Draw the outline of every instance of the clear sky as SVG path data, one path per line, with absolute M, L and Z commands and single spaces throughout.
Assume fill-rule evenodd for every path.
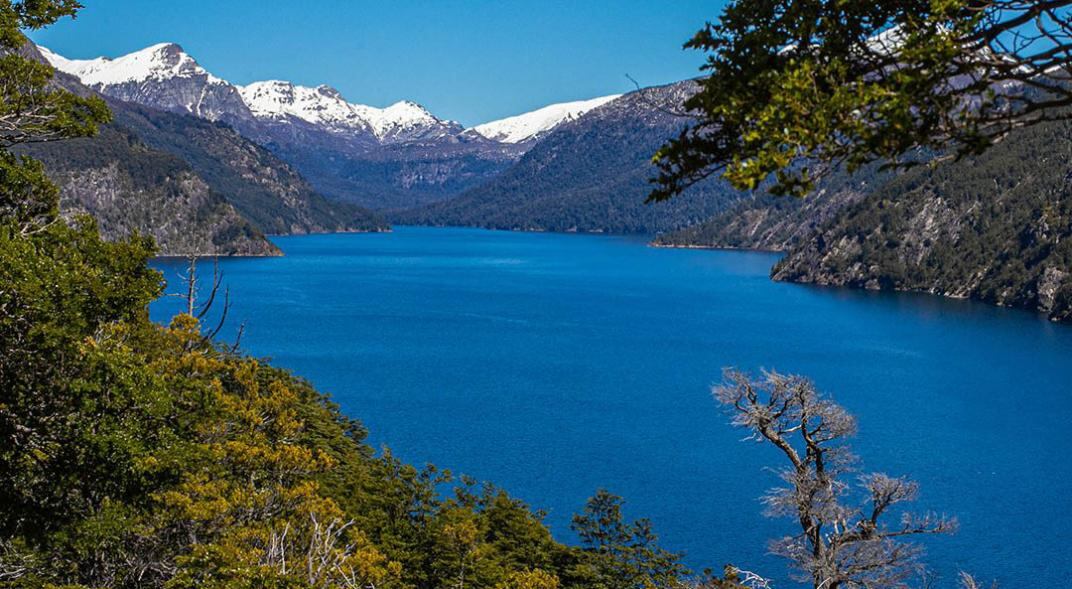
M 306 85 L 329 84 L 339 89 L 349 100 L 381 107 L 405 98 L 423 104 L 436 115 L 471 125 L 531 110 L 547 104 L 629 91 L 634 88 L 627 74 L 643 85 L 660 84 L 695 76 L 704 56 L 680 47 L 705 21 L 717 19 L 722 1 L 674 0 L 561 1 L 481 0 L 187 0 L 163 2 L 144 0 L 83 0 L 86 7 L 75 21 L 68 20 L 33 35 L 34 40 L 71 59 L 121 55 L 162 41 L 178 42 L 210 72 L 238 84 L 267 79 L 283 79 Z

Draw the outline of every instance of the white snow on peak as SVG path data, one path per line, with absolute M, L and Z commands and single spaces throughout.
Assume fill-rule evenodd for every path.
M 39 47 L 42 54 L 55 68 L 78 77 L 85 85 L 101 87 L 133 82 L 205 76 L 210 83 L 225 83 L 224 81 L 211 75 L 178 45 L 173 43 L 161 43 L 114 59 L 103 57 L 87 60 L 74 60 L 65 58 L 43 47 Z
M 383 108 L 348 102 L 339 91 L 329 86 L 306 87 L 279 80 L 270 80 L 234 87 L 255 117 L 263 119 L 285 120 L 292 117 L 340 134 L 370 133 L 383 143 L 444 136 L 459 132 L 462 127 L 456 123 L 438 118 L 413 101 L 401 101 Z M 39 45 L 40 52 L 57 69 L 77 77 L 85 84 L 106 93 L 109 87 L 128 83 L 161 82 L 176 79 L 202 78 L 207 84 L 231 86 L 228 82 L 210 74 L 176 43 L 160 43 L 115 59 L 104 57 L 85 60 L 69 59 Z M 470 130 L 492 141 L 512 144 L 525 142 L 536 138 L 562 123 L 574 119 L 620 96 L 612 95 L 593 99 L 550 105 L 531 112 L 476 126 Z M 199 110 L 191 106 L 190 111 L 201 116 Z
M 382 109 L 360 105 L 355 105 L 362 109 L 376 135 L 382 139 L 426 127 L 443 126 L 444 122 L 431 114 L 423 107 L 411 101 L 401 101 Z
M 621 96 L 620 94 L 601 97 L 588 100 L 554 104 L 523 114 L 474 126 L 472 130 L 489 139 L 505 143 L 520 143 L 534 138 L 567 121 L 575 119 L 592 110 Z
M 299 86 L 286 81 L 272 80 L 254 83 L 244 86 L 238 86 L 239 93 L 254 115 L 260 118 L 283 118 L 290 116 L 339 131 L 356 129 L 369 130 L 370 128 L 360 114 L 354 107 L 343 99 L 339 92 L 329 86 L 321 86 L 314 88 Z
M 430 114 L 426 109 L 410 101 L 402 101 L 385 108 L 380 108 L 347 102 L 336 89 L 323 85 L 313 88 L 297 85 L 283 81 L 264 81 L 238 87 L 240 94 L 255 116 L 262 118 L 280 118 L 290 116 L 338 131 L 350 131 L 356 129 L 370 131 L 379 139 L 388 139 L 405 132 L 444 125 L 444 122 Z

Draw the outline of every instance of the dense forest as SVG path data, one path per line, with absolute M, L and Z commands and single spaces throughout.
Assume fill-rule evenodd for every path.
M 207 338 L 193 315 L 178 315 L 167 328 L 149 321 L 146 307 L 161 291 L 160 275 L 146 264 L 155 252 L 148 238 L 102 242 L 88 217 L 71 226 L 54 223 L 27 238 L 7 216 L 0 227 L 0 351 L 0 382 L 3 388 L 0 438 L 0 585 L 15 587 L 70 586 L 103 587 L 448 587 L 552 589 L 559 586 L 602 588 L 666 586 L 685 573 L 676 556 L 659 548 L 648 524 L 623 521 L 620 499 L 600 492 L 574 521 L 584 545 L 575 548 L 555 541 L 536 513 L 498 489 L 460 478 L 446 498 L 440 493 L 453 478 L 432 467 L 416 468 L 367 446 L 362 424 L 341 414 L 329 399 L 298 378 Z

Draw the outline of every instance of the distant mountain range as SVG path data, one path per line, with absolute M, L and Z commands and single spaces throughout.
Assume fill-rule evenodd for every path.
M 715 181 L 694 189 L 688 198 L 656 206 L 643 205 L 651 172 L 650 157 L 666 138 L 675 134 L 689 119 L 674 113 L 693 87 L 691 82 L 547 106 L 534 111 L 468 128 L 435 116 L 416 103 L 404 101 L 382 108 L 349 102 L 337 90 L 325 85 L 309 88 L 282 81 L 256 82 L 240 87 L 208 72 L 177 44 L 160 44 L 114 59 L 71 60 L 44 49 L 46 56 L 58 69 L 78 77 L 84 84 L 114 99 L 226 124 L 296 168 L 318 191 L 336 201 L 351 202 L 385 212 L 392 221 L 406 223 L 465 225 L 530 230 L 653 233 L 699 223 L 742 195 Z
M 333 198 L 381 210 L 405 208 L 448 198 L 491 179 L 512 165 L 540 136 L 615 97 L 550 106 L 535 112 L 466 129 L 458 123 L 438 118 L 416 103 L 404 101 L 382 108 L 347 102 L 337 90 L 325 85 L 309 88 L 282 81 L 264 81 L 238 87 L 208 72 L 177 44 L 163 43 L 114 59 L 71 60 L 42 48 L 44 55 L 56 68 L 79 78 L 87 86 L 114 99 L 225 123 L 297 168 L 319 192 Z
M 653 152 L 691 120 L 678 109 L 695 86 L 689 81 L 588 100 L 551 105 L 529 113 L 466 128 L 407 100 L 382 108 L 349 102 L 330 86 L 304 87 L 278 80 L 236 86 L 208 72 L 175 44 L 162 44 L 116 59 L 72 60 L 44 51 L 49 61 L 112 100 L 117 116 L 114 130 L 106 130 L 92 154 L 43 155 L 66 183 L 65 199 L 80 202 L 109 226 L 148 229 L 171 251 L 197 249 L 180 235 L 230 253 L 272 253 L 262 234 L 381 228 L 381 222 L 352 202 L 380 211 L 394 223 L 458 225 L 520 230 L 657 234 L 656 245 L 764 249 L 788 252 L 772 274 L 776 279 L 877 289 L 918 290 L 1040 310 L 1055 319 L 1072 320 L 1072 191 L 1070 187 L 1072 128 L 1059 124 L 1023 129 L 983 156 L 934 169 L 923 166 L 903 174 L 879 173 L 876 166 L 853 175 L 835 174 L 803 201 L 737 192 L 715 178 L 666 203 L 646 206 Z M 133 190 L 154 214 L 134 216 L 135 205 L 114 206 Z M 175 227 L 199 227 L 199 232 L 177 231 Z

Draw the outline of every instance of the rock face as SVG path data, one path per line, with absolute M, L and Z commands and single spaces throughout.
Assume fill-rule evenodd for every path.
M 560 125 L 535 144 L 515 165 L 494 179 L 455 198 L 393 216 L 398 222 L 440 225 L 463 225 L 505 229 L 629 233 L 655 233 L 694 224 L 720 211 L 742 196 L 721 182 L 711 182 L 698 186 L 682 197 L 665 203 L 649 205 L 644 204 L 650 188 L 649 179 L 654 173 L 650 156 L 688 120 L 672 114 L 695 87 L 693 81 L 638 91 L 610 101 Z
M 278 255 L 279 251 L 261 232 L 179 158 L 147 147 L 130 134 L 110 126 L 103 129 L 98 137 L 33 146 L 22 151 L 43 161 L 51 177 L 61 187 L 61 210 L 65 215 L 88 214 L 95 217 L 105 239 L 120 239 L 135 232 L 155 238 L 161 256 L 191 255 L 254 256 Z
M 820 228 L 774 269 L 774 279 L 880 289 L 918 290 L 952 297 L 975 298 L 1000 305 L 1035 309 L 1058 321 L 1072 319 L 1072 153 L 1072 124 L 1056 123 L 1022 130 L 979 157 L 931 169 L 917 169 L 888 182 Z
M 788 253 L 771 273 L 776 280 L 872 289 L 921 291 L 952 297 L 977 299 L 1000 305 L 1036 310 L 1055 320 L 1072 320 L 1072 135 L 1072 124 L 1054 123 L 1020 130 L 979 157 L 936 166 L 922 166 L 897 175 L 868 174 L 800 200 L 759 197 L 743 202 L 729 212 L 696 227 L 658 239 L 666 245 L 698 245 L 782 250 Z

